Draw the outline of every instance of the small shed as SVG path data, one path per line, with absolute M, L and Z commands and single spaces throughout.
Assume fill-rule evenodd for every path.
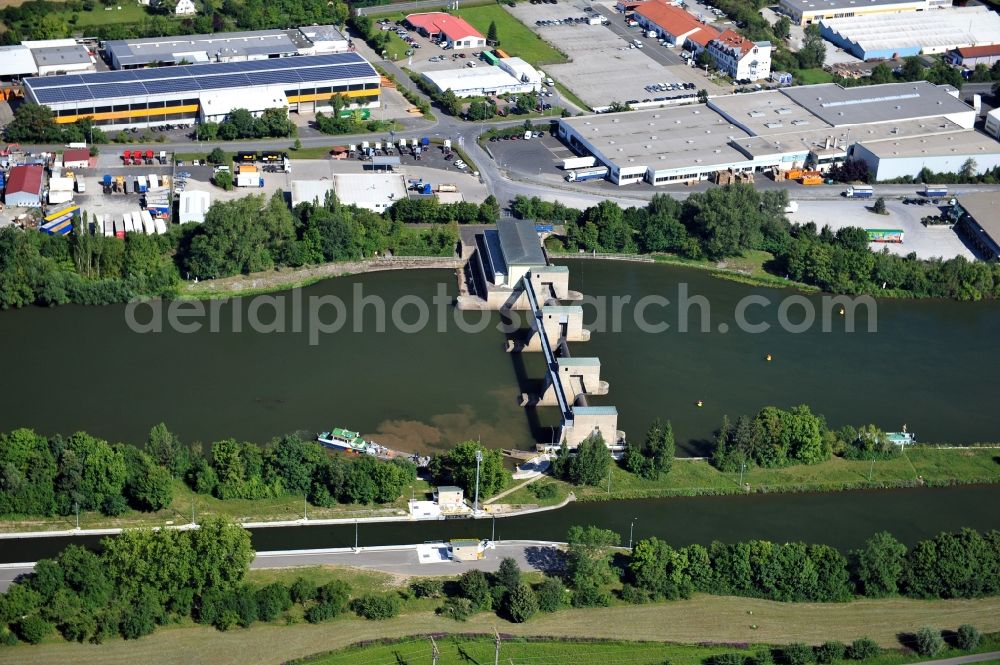
M 75 149 L 66 149 L 63 153 L 63 164 L 64 168 L 85 168 L 89 167 L 90 161 L 90 153 L 88 149 L 73 148 Z
M 464 490 L 456 486 L 438 486 L 435 492 L 435 501 L 442 510 L 452 510 L 464 508 Z
M 475 539 L 458 539 L 449 541 L 449 553 L 452 560 L 460 562 L 480 560 L 484 558 L 486 549 L 485 542 Z

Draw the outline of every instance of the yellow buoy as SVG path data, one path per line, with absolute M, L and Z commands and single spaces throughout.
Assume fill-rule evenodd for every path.
M 767 354 L 766 356 L 766 360 L 769 362 L 772 361 L 772 356 L 771 354 Z
M 702 400 L 698 400 L 696 403 L 697 408 L 698 407 L 702 407 L 703 406 L 703 402 Z
M 845 314 L 845 310 L 842 306 L 839 311 L 839 315 L 844 316 Z

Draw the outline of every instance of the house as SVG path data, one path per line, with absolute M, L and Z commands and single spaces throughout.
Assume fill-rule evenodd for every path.
M 475 561 L 485 558 L 486 542 L 475 539 L 457 539 L 449 541 L 449 547 L 448 547 L 450 558 L 454 561 L 460 562 Z
M 969 69 L 973 69 L 980 64 L 991 66 L 1000 60 L 1000 44 L 989 45 L 962 47 L 950 52 L 947 57 L 950 64 L 962 66 Z
M 413 13 L 406 17 L 406 23 L 426 37 L 439 42 L 447 48 L 456 49 L 483 48 L 487 47 L 486 38 L 462 18 L 453 16 L 442 12 Z
M 435 489 L 435 500 L 437 504 L 442 511 L 450 511 L 465 509 L 464 496 L 464 490 L 456 486 L 441 486 Z
M 83 149 L 76 148 L 72 149 L 68 149 L 64 151 L 62 160 L 64 168 L 87 168 L 90 164 L 90 153 L 88 149 Z
M 719 34 L 715 29 L 697 20 L 692 14 L 681 8 L 667 3 L 662 0 L 651 0 L 635 7 L 634 18 L 640 25 L 644 31 L 653 31 L 671 43 L 682 46 L 691 41 L 690 47 L 694 50 L 698 50 Z
M 6 205 L 12 207 L 40 207 L 42 202 L 41 194 L 43 179 L 43 167 L 39 165 L 20 165 L 12 168 L 8 174 L 4 197 Z
M 178 0 L 174 11 L 175 15 L 182 16 L 193 15 L 197 13 L 196 7 L 193 0 Z
M 771 53 L 772 45 L 768 41 L 754 42 L 744 37 L 729 28 L 709 43 L 707 51 L 718 69 L 727 74 L 735 80 L 744 80 L 755 81 L 769 78 L 771 69 Z

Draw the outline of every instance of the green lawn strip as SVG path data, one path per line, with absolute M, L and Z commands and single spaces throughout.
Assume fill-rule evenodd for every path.
M 76 22 L 71 25 L 76 28 L 88 26 L 99 26 L 117 23 L 137 23 L 149 18 L 151 14 L 142 5 L 129 3 L 121 3 L 108 10 L 101 4 L 97 3 L 93 10 L 76 12 L 65 11 L 67 18 L 75 13 L 78 17 Z M 173 17 L 165 17 L 169 20 L 173 20 Z
M 812 69 L 801 69 L 793 70 L 792 74 L 798 84 L 804 85 L 808 85 L 824 83 L 828 83 L 833 81 L 833 75 L 821 68 L 816 68 Z
M 496 23 L 500 49 L 509 55 L 519 57 L 536 66 L 541 66 L 566 62 L 566 57 L 543 40 L 498 4 L 491 4 L 473 7 L 462 7 L 455 12 L 483 34 L 487 34 L 491 21 Z

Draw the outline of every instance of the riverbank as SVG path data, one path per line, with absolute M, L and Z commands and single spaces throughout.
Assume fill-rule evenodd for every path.
M 459 269 L 465 263 L 458 257 L 416 257 L 380 257 L 358 261 L 340 262 L 294 268 L 283 268 L 246 275 L 239 275 L 197 282 L 188 282 L 180 287 L 178 297 L 182 299 L 212 299 L 254 295 L 301 288 L 329 278 L 383 271 L 417 269 Z
M 556 510 L 574 499 L 579 502 L 750 494 L 807 493 L 1000 483 L 1000 447 L 938 448 L 918 445 L 893 459 L 870 462 L 834 458 L 818 465 L 803 465 L 772 469 L 751 468 L 742 476 L 721 472 L 704 459 L 676 458 L 670 473 L 656 480 L 644 479 L 615 466 L 611 474 L 610 493 L 607 485 L 578 487 L 550 478 L 542 478 L 503 497 L 502 509 L 483 514 L 483 518 L 520 516 L 544 510 Z M 114 534 L 127 527 L 180 528 L 209 516 L 220 516 L 251 528 L 384 522 L 414 522 L 408 517 L 407 502 L 411 495 L 426 496 L 433 488 L 426 481 L 418 480 L 394 503 L 377 506 L 339 505 L 327 509 L 304 505 L 302 497 L 287 496 L 262 500 L 222 500 L 195 493 L 179 480 L 174 482 L 174 498 L 169 508 L 155 513 L 130 512 L 114 519 L 94 512 L 80 514 L 81 532 L 77 532 L 75 515 L 43 518 L 7 519 L 0 525 L 0 533 L 6 537 L 54 535 Z M 555 494 L 541 499 L 535 494 L 538 485 L 554 484 Z

